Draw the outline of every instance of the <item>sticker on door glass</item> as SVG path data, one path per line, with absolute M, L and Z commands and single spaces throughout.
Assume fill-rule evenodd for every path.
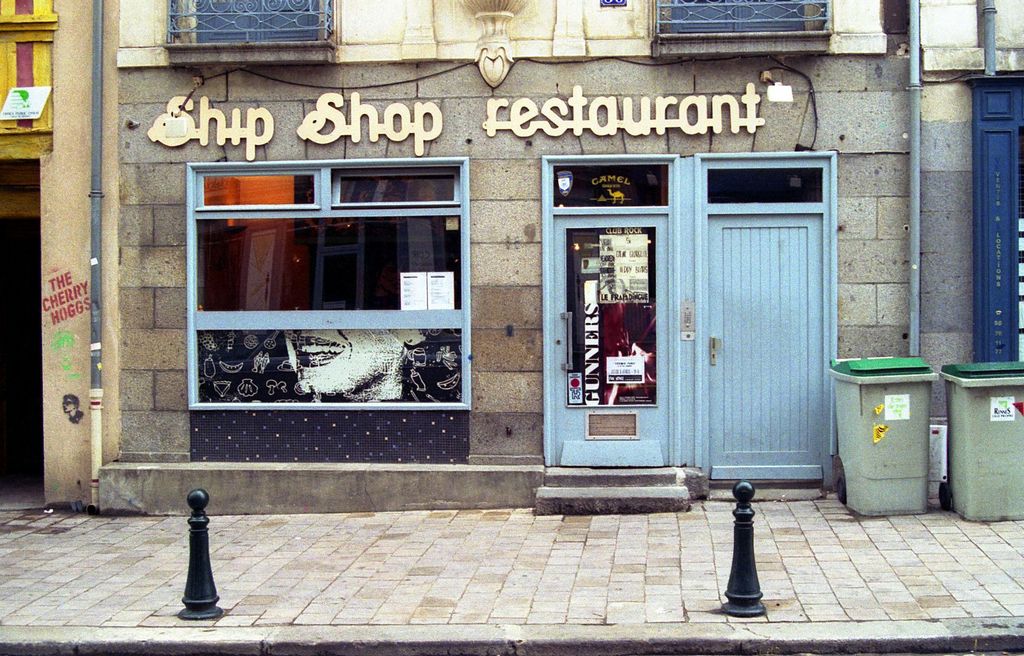
M 649 239 L 645 230 L 640 228 L 608 228 L 600 238 L 600 303 L 638 303 L 645 304 L 650 302 L 648 268 Z
M 640 355 L 634 356 L 610 357 L 606 358 L 606 382 L 609 384 L 642 384 L 644 381 L 644 373 L 645 361 L 644 357 Z
M 902 420 L 910 420 L 910 394 L 903 394 L 901 395 L 885 395 L 884 401 L 885 411 L 885 421 Z
M 1015 397 L 1011 396 L 1005 397 L 990 397 L 990 422 L 1011 422 L 1015 420 L 1014 411 Z
M 569 405 L 581 405 L 584 403 L 582 374 L 577 372 L 571 372 L 567 374 L 567 400 Z

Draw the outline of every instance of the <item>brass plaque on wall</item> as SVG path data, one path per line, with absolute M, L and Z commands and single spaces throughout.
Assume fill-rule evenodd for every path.
M 629 413 L 588 413 L 587 418 L 586 439 L 638 439 L 637 415 L 634 411 Z

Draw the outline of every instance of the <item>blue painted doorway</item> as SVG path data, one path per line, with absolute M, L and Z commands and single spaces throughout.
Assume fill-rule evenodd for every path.
M 826 365 L 836 352 L 835 175 L 834 154 L 753 154 L 644 157 L 603 156 L 544 159 L 543 169 L 544 234 L 543 243 L 545 461 L 548 466 L 615 467 L 700 466 L 714 478 L 821 479 L 828 477 L 832 450 L 831 388 Z

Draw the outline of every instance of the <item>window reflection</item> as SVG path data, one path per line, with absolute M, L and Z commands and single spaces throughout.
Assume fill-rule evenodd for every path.
M 336 201 L 345 204 L 384 203 L 413 203 L 450 202 L 455 200 L 454 174 L 440 173 L 431 175 L 349 175 L 339 175 L 336 179 L 337 185 Z
M 312 175 L 261 175 L 257 176 L 207 176 L 203 178 L 204 206 L 271 205 L 312 204 L 316 202 L 314 191 L 314 179 Z
M 708 203 L 777 203 L 822 202 L 822 170 L 818 168 L 802 168 L 780 169 L 713 169 L 708 171 Z
M 459 217 L 421 217 L 203 220 L 199 224 L 199 270 L 198 309 L 207 311 L 314 310 L 401 310 L 399 279 L 403 272 L 454 272 L 456 309 L 461 308 L 460 243 Z

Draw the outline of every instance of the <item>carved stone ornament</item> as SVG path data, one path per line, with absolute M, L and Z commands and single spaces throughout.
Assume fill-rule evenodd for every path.
M 499 86 L 507 75 L 514 60 L 511 53 L 511 42 L 507 30 L 508 23 L 532 0 L 460 0 L 463 5 L 476 19 L 481 25 L 483 32 L 477 42 L 477 64 L 483 78 L 492 88 Z

